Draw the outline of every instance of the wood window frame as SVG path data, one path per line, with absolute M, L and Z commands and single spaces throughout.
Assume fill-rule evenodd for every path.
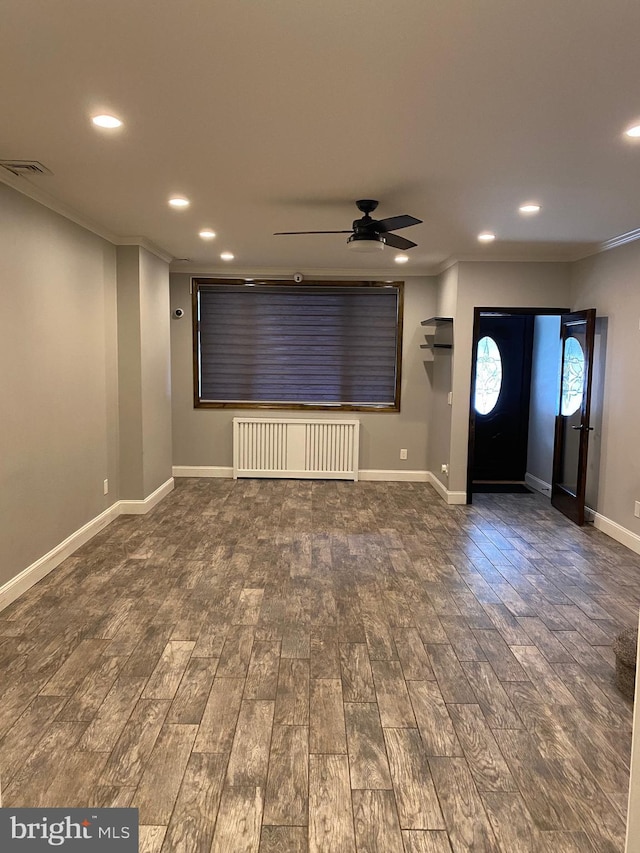
M 232 286 L 247 287 L 247 282 L 243 279 L 236 279 L 205 277 L 193 277 L 191 281 L 192 307 L 193 377 L 193 392 L 194 408 L 202 409 L 277 410 L 302 411 L 345 411 L 369 413 L 400 412 L 404 300 L 404 281 L 371 281 L 367 280 L 349 281 L 306 280 L 301 283 L 295 283 L 290 280 L 272 279 L 252 282 L 251 286 L 257 288 L 281 287 L 306 289 L 310 287 L 335 288 L 395 288 L 397 296 L 395 370 L 394 401 L 390 404 L 370 404 L 306 402 L 226 401 L 202 400 L 200 396 L 200 367 L 198 309 L 198 296 L 201 289 L 218 286 L 228 287 Z

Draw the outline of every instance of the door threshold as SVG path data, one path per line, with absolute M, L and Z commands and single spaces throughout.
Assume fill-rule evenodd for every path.
M 521 494 L 534 494 L 534 492 L 524 481 L 473 481 L 472 486 L 472 492 L 477 494 L 488 493 Z

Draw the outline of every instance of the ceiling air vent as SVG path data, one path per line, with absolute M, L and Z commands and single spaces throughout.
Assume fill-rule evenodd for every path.
M 38 161 L 32 160 L 0 160 L 0 166 L 7 170 L 16 176 L 22 176 L 26 177 L 31 176 L 47 175 L 48 176 L 53 174 L 50 170 Z

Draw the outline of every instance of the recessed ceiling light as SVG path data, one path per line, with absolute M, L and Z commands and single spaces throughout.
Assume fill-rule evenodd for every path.
M 625 136 L 632 138 L 640 138 L 640 124 L 629 127 L 625 132 Z
M 396 263 L 402 264 L 408 262 L 409 258 L 406 254 L 397 254 L 394 259 Z
M 220 258 L 225 261 L 231 261 L 234 259 L 234 255 L 232 253 L 228 252 L 225 252 L 221 253 Z
M 496 235 L 490 232 L 483 232 L 478 235 L 477 239 L 481 242 L 491 242 L 495 239 Z
M 542 207 L 539 204 L 531 202 L 523 204 L 518 208 L 520 213 L 529 215 L 538 213 Z
M 216 233 L 210 229 L 204 229 L 199 232 L 199 236 L 203 239 L 208 240 L 216 238 Z
M 123 122 L 116 117 L 111 115 L 104 114 L 93 117 L 92 120 L 93 124 L 101 128 L 114 129 L 122 126 Z
M 169 199 L 169 205 L 176 209 L 183 209 L 189 206 L 190 203 L 188 199 L 184 197 L 173 197 Z

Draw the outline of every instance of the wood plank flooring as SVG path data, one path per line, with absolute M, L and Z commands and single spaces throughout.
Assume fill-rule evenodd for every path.
M 636 624 L 640 595 L 640 558 L 592 528 L 576 528 L 538 495 L 477 495 L 472 506 L 445 506 L 427 484 L 194 479 L 178 481 L 175 491 L 148 515 L 121 517 L 0 614 L 0 772 L 4 806 L 131 806 L 139 809 L 142 853 L 571 853 L 622 853 L 632 708 L 613 687 L 612 641 L 618 631 Z

